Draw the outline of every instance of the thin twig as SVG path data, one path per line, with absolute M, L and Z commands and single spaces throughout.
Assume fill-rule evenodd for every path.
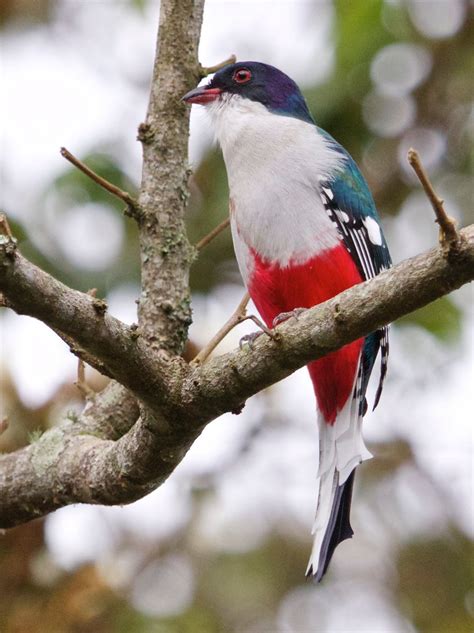
M 412 167 L 421 183 L 428 198 L 433 208 L 436 217 L 436 221 L 440 228 L 440 244 L 448 249 L 459 242 L 460 236 L 454 219 L 447 214 L 443 206 L 444 200 L 438 197 L 423 166 L 418 152 L 411 147 L 408 151 L 408 161 Z
M 84 163 L 77 158 L 70 152 L 65 147 L 61 147 L 60 152 L 62 156 L 95 182 L 104 189 L 113 195 L 117 197 L 127 204 L 127 205 L 132 212 L 136 212 L 138 208 L 138 202 L 127 192 L 122 190 L 118 187 L 97 174 Z
M 250 298 L 248 293 L 246 292 L 240 302 L 235 311 L 227 321 L 212 338 L 201 350 L 191 362 L 193 364 L 203 364 L 205 361 L 217 346 L 234 327 L 246 319 L 246 309 Z
M 85 400 L 89 401 L 95 399 L 96 393 L 88 384 L 85 377 L 85 364 L 83 360 L 79 358 L 78 360 L 77 375 L 77 379 L 75 383 L 74 383 L 77 388 L 85 399 Z
M 222 68 L 229 65 L 236 63 L 237 59 L 234 53 L 229 58 L 213 66 L 208 67 L 204 67 L 200 65 L 199 69 L 199 73 L 202 78 L 206 77 L 208 75 L 216 72 Z
M 196 244 L 195 248 L 199 251 L 203 248 L 210 242 L 226 228 L 230 225 L 230 220 L 231 219 L 227 218 L 217 226 L 209 233 L 200 240 Z
M 4 213 L 0 213 L 0 233 L 8 238 L 8 240 L 14 242 L 15 240 L 7 219 L 6 215 Z
M 17 247 L 17 241 L 13 234 L 9 225 L 7 217 L 4 213 L 0 213 L 0 243 L 5 253 L 9 258 L 13 258 L 15 254 Z M 2 302 L 2 305 L 8 306 L 7 305 Z

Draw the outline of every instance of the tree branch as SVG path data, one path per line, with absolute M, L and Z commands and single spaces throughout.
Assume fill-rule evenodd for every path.
M 7 417 L 0 419 L 0 435 L 4 433 L 8 428 L 9 426 L 9 422 Z
M 118 439 L 120 432 L 126 432 L 134 423 L 139 413 L 135 399 L 122 387 L 112 381 L 101 394 L 101 398 L 88 406 L 80 416 L 67 418 L 62 424 L 45 433 L 35 442 L 19 451 L 1 456 L 0 477 L 0 524 L 10 527 L 43 515 L 57 508 L 72 503 L 74 498 L 92 496 L 97 481 L 93 474 L 95 465 L 91 457 L 99 446 L 105 455 L 107 446 L 114 446 L 116 442 L 101 439 L 105 434 Z M 17 477 L 25 483 L 30 482 L 28 489 L 23 488 L 20 503 L 14 498 L 16 491 L 15 481 Z M 90 492 L 86 490 L 88 474 L 92 474 Z
M 133 501 L 162 483 L 181 460 L 206 423 L 227 411 L 240 410 L 247 398 L 308 363 L 444 295 L 474 279 L 474 224 L 460 232 L 459 248 L 447 259 L 440 248 L 407 260 L 369 281 L 350 288 L 336 297 L 305 312 L 297 321 L 290 319 L 277 327 L 280 335 L 278 342 L 261 335 L 252 349 L 238 350 L 188 370 L 176 384 L 169 397 L 175 405 L 167 410 L 166 417 L 143 417 L 115 442 L 89 436 L 91 427 L 64 425 L 45 433 L 36 444 L 0 458 L 0 527 L 8 527 L 73 502 L 116 504 Z M 93 403 L 83 415 L 95 420 L 106 407 L 102 401 Z M 117 384 L 110 389 L 121 389 Z
M 435 249 L 409 259 L 386 271 L 371 280 L 352 287 L 330 300 L 308 310 L 296 320 L 291 318 L 277 327 L 281 337 L 277 342 L 263 335 L 257 339 L 252 349 L 220 356 L 195 369 L 185 380 L 181 402 L 190 410 L 200 411 L 207 421 L 219 412 L 236 410 L 249 397 L 287 376 L 300 367 L 378 329 L 434 301 L 474 279 L 474 224 L 460 231 L 459 247 L 447 259 L 442 249 Z
M 77 375 L 77 379 L 75 385 L 83 397 L 86 401 L 93 400 L 97 393 L 88 385 L 85 375 L 85 363 L 80 357 L 78 360 Z
M 37 318 L 56 331 L 70 346 L 71 351 L 103 373 L 114 378 L 127 387 L 139 398 L 154 408 L 165 402 L 175 368 L 185 364 L 179 358 L 169 359 L 152 353 L 133 327 L 128 326 L 106 312 L 104 301 L 69 288 L 24 258 L 16 249 L 14 242 L 4 236 L 0 243 L 0 289 L 8 300 L 8 304 L 18 313 Z
M 135 217 L 139 215 L 138 205 L 137 202 L 128 192 L 124 191 L 97 174 L 83 162 L 78 159 L 64 147 L 60 147 L 60 152 L 62 156 L 86 175 L 97 184 L 108 192 L 122 200 L 128 206 L 128 214 Z
M 142 272 L 142 292 L 139 310 L 140 329 L 128 328 L 105 313 L 106 306 L 95 301 L 92 307 L 98 312 L 95 316 L 83 295 L 67 288 L 24 260 L 15 252 L 16 246 L 12 236 L 5 236 L 2 260 L 6 270 L 0 276 L 15 298 L 14 304 L 4 299 L 3 304 L 46 321 L 70 346 L 73 352 L 104 373 L 115 376 L 153 410 L 153 418 L 146 409 L 142 414 L 155 435 L 168 429 L 167 422 L 160 414 L 160 395 L 172 394 L 168 382 L 186 365 L 180 357 L 169 359 L 151 353 L 152 348 L 172 352 L 182 349 L 190 319 L 188 274 L 195 252 L 188 244 L 184 229 L 184 210 L 188 195 L 187 186 L 188 171 L 186 165 L 189 112 L 179 98 L 198 82 L 200 69 L 197 56 L 204 0 L 162 0 L 160 8 L 160 25 L 147 120 L 138 130 L 144 149 L 143 175 L 139 201 L 140 215 L 139 220 Z M 34 467 L 29 472 L 35 483 L 30 504 L 26 499 L 18 518 L 9 518 L 10 524 L 33 517 L 70 502 L 71 497 L 81 498 L 92 493 L 81 487 L 85 452 L 80 449 L 86 442 L 93 452 L 100 445 L 103 467 L 107 464 L 105 442 L 76 439 L 70 428 L 48 432 L 37 449 L 25 449 L 27 470 L 32 451 L 44 477 L 38 481 L 40 474 Z M 113 389 L 125 390 L 114 382 L 111 387 L 97 396 L 86 419 L 91 421 L 89 432 L 108 438 L 118 436 L 114 431 L 120 424 L 106 426 L 99 407 L 120 405 L 123 397 Z M 60 436 L 61 465 L 69 462 L 72 487 L 77 476 L 77 487 L 62 495 L 65 488 L 53 468 L 44 468 L 43 456 L 47 460 L 51 439 L 55 447 Z M 152 455 L 145 441 L 148 433 L 145 423 L 126 424 L 132 440 L 135 435 L 141 442 L 135 444 L 148 459 L 137 458 L 134 464 L 149 466 Z M 128 334 L 138 350 L 144 346 L 148 355 L 143 358 L 146 364 L 154 357 L 155 370 L 148 376 L 133 364 L 143 352 L 129 349 Z M 121 442 L 113 442 L 116 452 L 109 451 L 114 477 L 118 463 L 133 479 L 135 467 L 126 469 L 124 461 L 131 465 L 125 453 L 119 461 Z M 31 293 L 22 297 L 23 291 L 13 282 L 16 274 L 24 272 L 22 289 L 28 289 L 28 273 L 47 291 L 42 298 L 31 285 Z M 100 479 L 102 494 L 107 490 L 107 481 L 91 471 L 91 488 Z M 57 492 L 57 498 L 48 498 L 43 483 Z M 81 332 L 81 323 L 85 326 L 91 317 L 92 325 Z M 14 461 L 21 472 L 21 453 L 19 462 Z M 129 367 L 131 381 L 125 378 Z M 140 377 L 137 383 L 132 374 Z M 38 306 L 32 305 L 37 298 Z
M 192 361 L 192 364 L 202 364 L 209 356 L 212 352 L 234 327 L 244 321 L 246 317 L 246 309 L 250 299 L 250 295 L 246 292 L 231 316 L 226 322 L 211 339 L 200 351 Z
M 408 161 L 414 170 L 421 183 L 434 211 L 436 217 L 436 221 L 440 228 L 440 242 L 445 249 L 447 251 L 456 246 L 459 240 L 459 233 L 456 226 L 456 221 L 447 214 L 443 206 L 444 201 L 437 196 L 426 172 L 422 164 L 421 160 L 417 151 L 412 148 L 408 150 Z
M 225 60 L 213 66 L 207 67 L 199 66 L 199 73 L 201 78 L 203 78 L 210 74 L 214 73 L 228 65 L 236 63 L 237 59 L 234 53 Z
M 184 221 L 186 204 L 189 196 L 187 158 L 189 127 L 189 110 L 180 98 L 199 81 L 200 73 L 197 54 L 204 4 L 204 0 L 161 0 L 160 20 L 150 97 L 146 121 L 138 130 L 143 149 L 143 168 L 139 204 L 144 216 L 140 225 L 140 240 L 142 275 L 142 290 L 139 306 L 139 323 L 143 336 L 150 347 L 175 354 L 183 351 L 191 318 L 189 286 L 189 270 L 196 252 L 188 242 Z
M 211 231 L 200 240 L 196 243 L 195 248 L 199 251 L 209 244 L 212 240 L 230 225 L 230 218 L 226 218 Z
M 35 444 L 0 458 L 0 527 L 8 527 L 42 515 L 67 504 L 79 502 L 110 504 L 129 503 L 157 487 L 174 469 L 206 424 L 226 411 L 239 411 L 247 398 L 304 365 L 445 294 L 474 278 L 474 225 L 461 232 L 455 249 L 450 249 L 448 258 L 441 250 L 434 250 L 405 262 L 370 281 L 350 289 L 326 303 L 307 311 L 296 323 L 291 319 L 278 327 L 278 341 L 261 335 L 253 349 L 238 350 L 199 366 L 189 366 L 179 357 L 186 339 L 190 316 L 188 273 L 197 249 L 189 246 L 184 227 L 188 174 L 186 163 L 189 112 L 179 98 L 196 84 L 204 71 L 196 61 L 204 0 L 161 0 L 160 27 L 146 122 L 139 127 L 139 138 L 143 146 L 143 172 L 139 197 L 142 286 L 139 309 L 139 331 L 108 315 L 104 302 L 68 288 L 20 256 L 6 222 L 0 218 L 0 286 L 5 296 L 5 304 L 19 312 L 41 319 L 66 340 L 75 354 L 121 382 L 113 382 L 86 407 L 82 414 L 45 433 Z
M 88 403 L 76 422 L 76 430 L 80 429 L 81 433 L 93 435 L 102 439 L 117 440 L 128 432 L 137 420 L 140 414 L 137 400 L 126 388 L 114 381 L 110 381 L 106 387 L 99 393 L 92 403 Z

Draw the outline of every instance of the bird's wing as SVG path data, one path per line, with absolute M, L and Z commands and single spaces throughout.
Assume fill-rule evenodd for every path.
M 388 328 L 385 327 L 365 337 L 354 385 L 353 395 L 338 413 L 334 424 L 328 425 L 324 419 L 320 425 L 320 457 L 318 475 L 318 505 L 313 529 L 314 537 L 313 547 L 306 575 L 312 575 L 319 581 L 324 575 L 336 546 L 343 540 L 353 535 L 349 518 L 352 486 L 355 465 L 370 457 L 363 440 L 361 430 L 362 418 L 366 410 L 366 389 L 379 349 L 381 349 L 381 370 L 374 408 L 379 401 L 387 368 L 388 350 Z M 373 199 L 366 183 L 350 156 L 329 137 L 331 143 L 344 159 L 344 169 L 330 177 L 320 178 L 319 193 L 327 213 L 337 230 L 342 243 L 352 258 L 363 280 L 371 279 L 391 264 L 390 256 L 379 222 Z
M 345 169 L 335 174 L 333 178 L 320 179 L 320 194 L 327 213 L 337 228 L 340 237 L 351 256 L 364 280 L 370 279 L 391 266 L 391 259 L 371 193 L 363 177 L 354 161 L 339 145 L 338 150 L 345 156 Z M 367 385 L 379 348 L 381 348 L 381 370 L 379 383 L 375 399 L 374 408 L 378 405 L 386 373 L 389 349 L 387 325 L 366 338 L 366 342 L 363 351 L 361 369 L 363 375 L 362 386 L 362 395 L 364 395 Z

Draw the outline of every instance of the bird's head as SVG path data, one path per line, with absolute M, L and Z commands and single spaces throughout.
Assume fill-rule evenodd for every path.
M 314 123 L 305 101 L 296 83 L 284 73 L 271 65 L 253 61 L 244 61 L 224 67 L 214 75 L 207 85 L 198 87 L 190 91 L 182 98 L 186 103 L 203 105 L 220 104 L 224 106 L 235 96 L 242 99 L 246 99 L 260 103 L 273 113 L 297 118 Z

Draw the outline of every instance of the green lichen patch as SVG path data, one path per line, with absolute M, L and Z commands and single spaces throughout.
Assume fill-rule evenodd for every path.
M 45 433 L 34 443 L 33 448 L 31 462 L 35 471 L 38 476 L 42 476 L 52 467 L 56 465 L 61 454 L 64 449 L 64 430 L 59 429 L 53 429 Z

